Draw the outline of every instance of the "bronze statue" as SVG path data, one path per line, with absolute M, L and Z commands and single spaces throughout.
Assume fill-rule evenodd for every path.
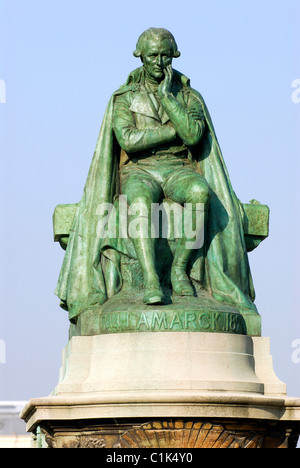
M 122 273 L 119 260 L 124 256 L 137 259 L 143 274 L 144 289 L 143 302 L 149 305 L 164 303 L 163 292 L 155 265 L 155 249 L 156 239 L 149 236 L 122 237 L 96 234 L 102 206 L 111 206 L 119 210 L 119 196 L 125 197 L 129 207 L 139 201 L 145 208 L 145 213 L 138 214 L 141 218 L 149 216 L 152 203 L 160 203 L 162 199 L 168 199 L 181 205 L 190 204 L 195 217 L 199 206 L 204 214 L 204 242 L 197 248 L 187 248 L 188 238 L 184 233 L 177 243 L 171 267 L 171 284 L 174 296 L 195 296 L 194 284 L 200 285 L 210 296 L 220 303 L 232 305 L 244 313 L 257 313 L 254 303 L 254 291 L 249 266 L 244 233 L 244 208 L 233 191 L 209 113 L 201 95 L 191 87 L 189 79 L 172 68 L 173 59 L 180 56 L 175 40 L 171 33 L 163 29 L 150 28 L 139 37 L 134 55 L 142 60 L 142 66 L 131 73 L 126 83 L 115 92 L 108 103 L 82 198 L 78 205 L 56 291 L 61 300 L 61 305 L 68 310 L 70 319 L 75 321 L 81 311 L 90 306 L 104 303 L 122 289 Z

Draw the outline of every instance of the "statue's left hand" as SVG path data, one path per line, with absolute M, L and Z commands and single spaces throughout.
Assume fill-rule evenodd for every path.
M 171 90 L 173 75 L 172 65 L 168 65 L 164 70 L 165 76 L 164 80 L 161 82 L 158 88 L 158 94 L 161 99 L 169 94 L 170 94 Z

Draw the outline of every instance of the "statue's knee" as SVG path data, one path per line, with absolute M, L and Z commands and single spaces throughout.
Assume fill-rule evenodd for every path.
M 187 202 L 190 203 L 202 203 L 206 205 L 207 205 L 211 196 L 210 188 L 209 187 L 207 183 L 200 181 L 202 182 L 196 182 L 192 183 L 188 191 Z
M 153 197 L 151 192 L 144 189 L 143 191 L 144 187 L 139 183 L 134 184 L 128 184 L 124 187 L 122 187 L 122 193 L 126 198 L 126 199 L 128 206 L 132 205 L 133 204 L 140 204 L 147 205 L 147 206 L 153 202 Z
M 131 197 L 127 200 L 129 208 L 129 215 L 134 217 L 139 216 L 137 217 L 142 217 L 149 218 L 151 213 L 151 205 L 153 202 L 153 198 L 149 195 L 147 195 L 143 194 L 145 195 L 134 196 L 136 197 Z

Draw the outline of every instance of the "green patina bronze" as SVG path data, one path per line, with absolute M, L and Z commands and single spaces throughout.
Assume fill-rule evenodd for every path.
M 140 36 L 134 55 L 142 59 L 142 66 L 131 73 L 126 83 L 113 94 L 106 109 L 82 198 L 78 204 L 60 205 L 54 211 L 54 238 L 66 251 L 56 290 L 62 307 L 69 311 L 71 334 L 86 335 L 106 333 L 171 331 L 214 332 L 260 335 L 260 318 L 254 303 L 255 297 L 247 254 L 268 236 L 269 208 L 253 200 L 248 204 L 242 204 L 233 190 L 208 110 L 201 95 L 191 87 L 188 78 L 172 68 L 173 59 L 180 56 L 174 37 L 167 30 L 150 28 Z M 183 212 L 182 227 L 187 219 L 186 207 L 190 207 L 192 230 L 182 229 L 180 236 L 177 231 L 178 213 L 168 220 L 168 235 L 162 235 L 162 227 L 155 227 L 151 216 L 153 204 L 159 205 L 163 211 L 178 206 Z M 133 235 L 126 235 L 133 224 L 136 228 Z M 125 199 L 127 210 L 125 219 L 122 203 Z M 140 210 L 132 210 L 138 202 Z M 147 236 L 141 226 L 146 226 Z

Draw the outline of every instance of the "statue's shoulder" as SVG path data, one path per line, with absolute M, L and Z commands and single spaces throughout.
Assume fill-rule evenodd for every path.
M 130 84 L 128 85 L 124 85 L 119 88 L 113 95 L 113 103 L 114 109 L 119 108 L 123 109 L 127 108 L 129 109 L 138 94 L 140 87 L 134 84 Z
M 141 83 L 140 85 L 141 79 L 141 77 L 143 70 L 142 66 L 130 73 L 126 81 L 123 85 L 119 86 L 121 87 L 113 93 L 113 96 L 118 96 L 130 93 L 134 93 L 140 91 Z
M 134 93 L 140 91 L 140 86 L 139 84 L 131 83 L 129 84 L 125 84 L 121 86 L 118 90 L 113 93 L 113 96 L 118 96 L 125 95 L 129 93 Z
M 202 94 L 197 90 L 191 87 L 190 88 L 190 94 L 194 97 L 201 101 L 201 102 L 205 102 L 204 101 Z
M 180 89 L 181 93 L 188 94 L 200 101 L 202 103 L 204 103 L 204 100 L 200 92 L 195 89 L 191 87 L 190 80 L 187 76 L 180 72 L 176 70 L 173 70 L 174 74 L 174 79 L 176 84 Z

